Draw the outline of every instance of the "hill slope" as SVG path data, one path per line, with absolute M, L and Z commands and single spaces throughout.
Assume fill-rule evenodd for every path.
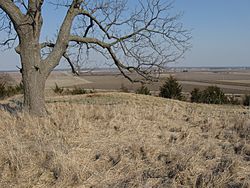
M 113 93 L 95 94 L 79 96 L 54 97 L 47 100 L 48 109 L 52 114 L 46 118 L 36 118 L 23 114 L 13 115 L 0 109 L 0 187 L 145 187 L 248 187 L 250 183 L 250 131 L 249 110 L 234 106 L 223 106 L 194 104 L 154 97 L 131 94 Z

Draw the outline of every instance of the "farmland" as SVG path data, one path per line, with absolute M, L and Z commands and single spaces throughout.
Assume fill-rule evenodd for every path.
M 163 83 L 169 75 L 173 75 L 182 84 L 184 92 L 188 92 L 192 91 L 196 87 L 202 89 L 210 85 L 216 85 L 223 89 L 224 93 L 235 94 L 250 94 L 250 69 L 242 70 L 227 70 L 229 69 L 212 71 L 210 70 L 197 69 L 193 70 L 192 69 L 186 73 L 180 70 L 173 71 L 173 70 L 163 73 L 160 78 L 158 82 L 151 83 L 147 85 L 151 91 L 157 92 L 159 88 Z M 56 84 L 61 87 L 67 87 L 65 88 L 76 87 L 81 87 L 87 89 L 92 89 L 104 91 L 110 91 L 119 90 L 122 85 L 132 91 L 136 90 L 141 85 L 138 83 L 132 83 L 130 82 L 117 72 L 107 71 L 96 71 L 83 73 L 79 76 L 74 76 L 68 71 L 54 71 L 50 76 L 46 84 L 46 88 L 49 89 L 53 88 Z M 16 72 L 11 72 L 7 75 L 12 79 L 12 84 L 20 82 L 21 78 L 21 74 Z M 136 76 L 132 74 L 130 75 L 133 79 Z

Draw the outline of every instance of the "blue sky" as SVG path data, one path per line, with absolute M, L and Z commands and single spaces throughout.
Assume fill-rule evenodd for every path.
M 184 13 L 182 21 L 186 28 L 192 29 L 192 38 L 191 42 L 193 47 L 185 56 L 185 58 L 178 63 L 177 66 L 250 66 L 250 0 L 175 0 L 174 7 L 174 11 L 183 11 Z M 49 37 L 50 39 L 56 32 L 56 28 L 58 28 L 65 12 L 64 10 L 56 10 L 45 5 L 44 16 L 44 33 L 43 38 Z M 0 70 L 16 70 L 16 65 L 20 66 L 19 57 L 13 50 L 0 52 Z
M 183 22 L 186 26 L 193 29 L 192 34 L 193 37 L 192 42 L 193 47 L 191 51 L 186 54 L 186 58 L 179 64 L 185 66 L 250 66 L 250 0 L 176 0 L 176 8 L 184 11 Z

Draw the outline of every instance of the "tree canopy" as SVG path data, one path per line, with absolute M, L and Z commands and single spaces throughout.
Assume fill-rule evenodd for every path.
M 63 57 L 71 66 L 73 73 L 77 73 L 74 67 L 81 64 L 81 56 L 86 56 L 88 51 L 92 50 L 101 54 L 104 58 L 111 59 L 113 63 L 125 77 L 131 81 L 150 80 L 154 80 L 169 62 L 176 62 L 188 50 L 190 46 L 189 42 L 191 37 L 189 31 L 183 28 L 183 24 L 180 21 L 181 14 L 171 15 L 173 4 L 166 0 L 125 1 L 121 0 L 59 0 L 55 1 L 43 0 L 0 0 L 0 32 L 5 32 L 4 36 L 6 37 L 0 44 L 9 48 L 17 43 L 16 51 L 21 57 L 21 67 L 24 86 L 24 94 L 25 106 L 30 106 L 29 101 L 39 101 L 41 106 L 44 100 L 43 92 L 46 79 L 54 68 L 59 64 Z M 62 23 L 53 39 L 45 41 L 41 41 L 41 32 L 44 22 L 52 18 L 46 17 L 43 13 L 45 6 L 51 6 L 60 9 L 65 9 L 66 13 Z M 129 73 L 137 73 L 140 77 L 131 77 Z M 29 96 L 37 96 L 31 100 Z M 38 104 L 33 106 L 37 106 L 32 108 L 38 108 Z

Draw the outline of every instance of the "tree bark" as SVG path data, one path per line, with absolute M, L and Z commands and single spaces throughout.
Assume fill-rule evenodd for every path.
M 32 33 L 33 32 L 29 32 L 24 36 L 20 37 L 20 54 L 22 66 L 22 76 L 24 88 L 24 110 L 28 112 L 33 115 L 39 116 L 43 116 L 47 115 L 47 112 L 45 102 L 45 84 L 48 73 L 46 75 L 46 73 L 43 66 L 40 53 L 40 46 L 39 42 L 36 38 Z
M 42 75 L 38 72 L 35 69 L 33 72 L 33 70 L 28 73 L 24 71 L 22 74 L 23 74 L 24 94 L 24 110 L 28 112 L 33 115 L 39 116 L 43 116 L 47 115 L 47 112 L 45 104 L 45 92 L 44 94 L 45 88 L 45 82 L 46 80 L 43 75 Z

